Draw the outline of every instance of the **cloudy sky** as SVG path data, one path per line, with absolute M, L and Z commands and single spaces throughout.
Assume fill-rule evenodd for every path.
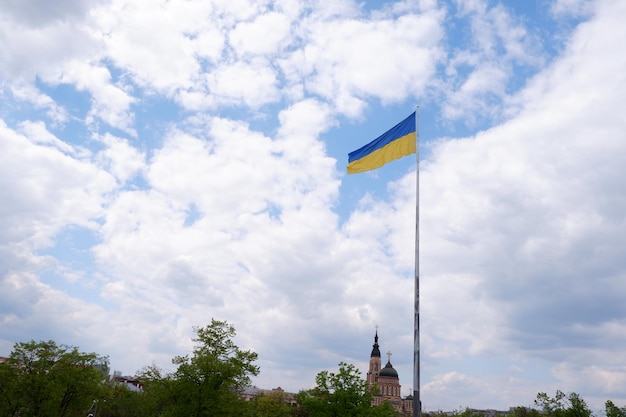
M 416 159 L 409 156 L 370 173 L 346 176 L 347 155 L 420 108 L 420 234 L 422 377 L 421 395 L 425 411 L 531 405 L 538 391 L 575 391 L 598 409 L 608 399 L 626 405 L 626 116 L 626 2 L 619 0 L 408 0 L 404 1 L 298 0 L 3 0 L 0 6 L 0 355 L 8 356 L 15 342 L 51 339 L 110 357 L 111 368 L 129 375 L 152 363 L 171 370 L 171 357 L 191 352 L 192 327 L 206 325 L 213 317 L 236 326 L 238 346 L 259 352 L 257 386 L 295 391 L 313 386 L 315 373 L 346 361 L 366 370 L 377 324 L 382 352 L 390 350 L 405 396 L 412 392 Z

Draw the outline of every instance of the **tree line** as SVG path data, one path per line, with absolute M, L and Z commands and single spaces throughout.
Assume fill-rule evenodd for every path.
M 225 321 L 212 320 L 206 327 L 194 328 L 194 348 L 191 354 L 172 358 L 175 371 L 169 373 L 154 365 L 145 367 L 134 376 L 141 385 L 141 390 L 133 390 L 109 377 L 109 358 L 95 353 L 83 353 L 76 347 L 60 345 L 53 341 L 34 341 L 16 343 L 6 362 L 0 364 L 0 417 L 223 417 L 398 417 L 391 403 L 371 407 L 372 396 L 377 394 L 368 385 L 354 365 L 341 362 L 337 372 L 323 371 L 317 374 L 314 389 L 300 391 L 292 398 L 282 391 L 267 392 L 249 399 L 240 394 L 251 384 L 251 377 L 258 375 L 257 354 L 249 350 L 242 350 L 233 341 L 236 334 L 234 327 Z M 511 411 L 512 417 L 594 417 L 584 400 L 574 393 L 566 394 L 558 391 L 554 397 L 539 393 L 535 402 L 538 409 L 516 408 Z M 607 400 L 606 417 L 626 417 L 626 408 L 620 408 Z M 470 409 L 453 413 L 457 417 L 476 416 Z

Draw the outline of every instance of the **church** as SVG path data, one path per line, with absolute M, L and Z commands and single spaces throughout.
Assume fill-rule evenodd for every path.
M 379 405 L 386 401 L 390 402 L 397 411 L 407 416 L 412 415 L 413 407 L 413 397 L 410 395 L 402 399 L 401 396 L 401 388 L 397 371 L 393 367 L 391 363 L 391 352 L 387 352 L 388 360 L 385 366 L 381 368 L 381 355 L 378 342 L 378 333 L 376 329 L 374 341 L 369 363 L 369 370 L 367 373 L 367 383 L 370 388 L 373 388 L 374 395 L 372 401 L 372 405 Z

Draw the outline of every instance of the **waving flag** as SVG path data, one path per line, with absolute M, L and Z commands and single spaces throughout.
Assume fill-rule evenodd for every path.
M 354 151 L 349 153 L 347 170 L 348 174 L 352 174 L 364 172 L 378 168 L 389 162 L 414 153 L 416 152 L 416 113 L 414 112 L 401 122 L 368 144 Z

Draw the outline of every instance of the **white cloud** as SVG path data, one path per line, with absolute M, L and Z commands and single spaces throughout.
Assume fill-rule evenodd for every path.
M 98 10 L 95 16 L 100 31 L 107 48 L 106 53 L 116 66 L 129 72 L 140 85 L 171 95 L 176 89 L 189 87 L 201 68 L 195 56 L 197 48 L 200 55 L 214 57 L 221 46 L 221 35 L 213 29 L 203 29 L 209 27 L 211 4 L 206 2 L 164 2 L 142 1 L 127 2 L 120 0 Z
M 35 144 L 46 144 L 59 150 L 60 152 L 74 156 L 79 156 L 82 152 L 83 156 L 88 151 L 84 150 L 81 151 L 76 149 L 58 138 L 49 132 L 47 128 L 43 122 L 37 122 L 25 121 L 20 124 L 20 131 Z
M 542 42 L 534 33 L 528 30 L 523 20 L 511 14 L 509 10 L 500 5 L 490 8 L 485 1 L 464 1 L 457 4 L 460 10 L 468 15 L 470 22 L 469 28 L 464 28 L 456 36 L 469 39 L 464 47 L 453 50 L 446 66 L 446 73 L 449 77 L 444 88 L 443 117 L 453 120 L 465 119 L 465 123 L 472 124 L 476 118 L 499 118 L 501 102 L 510 93 L 511 83 L 515 73 L 514 68 L 536 68 L 543 62 L 543 52 Z
M 602 331 L 592 337 L 588 332 L 597 327 L 609 329 L 620 321 L 625 311 L 616 300 L 624 296 L 624 288 L 616 283 L 623 279 L 624 263 L 619 255 L 623 250 L 624 223 L 621 214 L 626 203 L 620 190 L 625 151 L 622 139 L 626 126 L 614 110 L 624 98 L 624 85 L 613 76 L 626 68 L 626 59 L 601 46 L 604 34 L 619 32 L 621 7 L 579 29 L 563 57 L 533 81 L 520 96 L 527 107 L 513 120 L 468 139 L 443 141 L 432 146 L 432 158 L 426 161 L 422 174 L 422 188 L 423 250 L 423 272 L 433 295 L 446 299 L 446 304 L 426 303 L 431 316 L 439 319 L 457 310 L 459 317 L 436 324 L 437 336 L 445 341 L 465 336 L 477 343 L 484 340 L 501 352 L 513 349 L 530 360 L 568 358 L 567 366 L 555 370 L 561 389 L 613 394 L 606 386 L 581 385 L 565 369 L 572 366 L 594 379 L 606 372 L 615 380 L 621 378 L 619 355 L 588 356 L 589 349 L 603 348 L 612 351 L 602 340 Z M 453 277 L 471 271 L 475 274 L 471 288 L 462 287 Z M 459 327 L 445 334 L 446 324 L 456 323 Z M 485 303 L 486 310 L 477 309 L 477 303 Z
M 7 13 L 12 17 L 31 26 L 39 26 L 49 24 L 54 22 L 63 21 L 84 17 L 87 13 L 91 5 L 95 2 L 91 0 L 72 0 L 66 1 L 60 4 L 52 4 L 44 0 L 7 0 L 0 4 L 0 9 Z
M 0 53 L 0 75 L 18 82 L 22 81 L 33 82 L 37 75 L 47 78 L 50 74 L 55 75 L 66 60 L 71 59 L 88 59 L 92 57 L 97 48 L 98 42 L 86 29 L 80 22 L 74 23 L 61 21 L 42 27 L 27 27 L 18 22 L 5 19 L 0 27 L 0 39 L 5 46 Z
M 120 129 L 131 135 L 136 135 L 135 130 L 131 127 L 133 120 L 133 116 L 130 111 L 130 106 L 136 101 L 123 87 L 114 85 L 111 81 L 111 75 L 107 67 L 92 65 L 81 62 L 70 62 L 63 70 L 59 80 L 54 80 L 55 83 L 67 83 L 75 85 L 80 91 L 85 90 L 89 91 L 92 98 L 92 107 L 87 116 L 87 124 L 93 124 L 96 117 L 116 128 Z
M 145 157 L 140 151 L 135 148 L 126 140 L 109 134 L 106 134 L 98 140 L 105 144 L 106 148 L 98 153 L 97 158 L 118 181 L 123 183 L 131 179 L 145 168 Z
M 220 67 L 215 71 L 207 74 L 207 90 L 218 104 L 229 104 L 242 103 L 250 107 L 256 107 L 276 101 L 279 97 L 278 95 L 276 73 L 269 63 L 264 60 L 257 59 L 250 63 L 238 62 L 232 65 Z
M 551 12 L 555 14 L 557 17 L 564 16 L 571 16 L 579 18 L 587 17 L 593 12 L 594 2 L 589 0 L 556 0 L 551 6 Z
M 30 248 L 41 248 L 50 245 L 55 234 L 65 226 L 71 224 L 89 226 L 93 218 L 100 215 L 104 201 L 102 194 L 113 189 L 112 179 L 104 172 L 98 170 L 85 161 L 73 158 L 51 147 L 37 145 L 25 137 L 13 132 L 5 124 L 0 124 L 3 139 L 0 143 L 2 159 L 1 170 L 3 201 L 7 202 L 3 207 L 2 244 L 18 243 Z M 42 141 L 41 129 L 27 129 L 28 134 L 36 135 L 36 141 Z M 44 141 L 50 141 L 54 144 L 59 143 L 45 131 Z
M 270 12 L 259 16 L 252 22 L 240 22 L 229 34 L 229 43 L 237 53 L 241 55 L 252 54 L 271 54 L 279 51 L 279 47 L 288 38 L 290 27 L 290 19 L 284 14 L 274 12 Z
M 24 136 L 10 129 L 0 121 L 0 134 L 3 139 L 0 143 L 0 192 L 3 202 L 0 215 L 2 226 L 0 236 L 0 251 L 3 261 L 0 269 L 1 319 L 6 332 L 4 337 L 15 340 L 58 338 L 78 342 L 77 337 L 70 329 L 82 328 L 89 334 L 87 322 L 101 310 L 90 300 L 80 300 L 67 294 L 63 290 L 44 283 L 45 277 L 52 276 L 64 269 L 55 257 L 39 252 L 61 244 L 54 239 L 62 232 L 71 228 L 93 230 L 106 202 L 104 195 L 114 190 L 114 181 L 107 173 L 92 166 L 89 161 L 90 154 L 84 150 L 73 148 L 50 133 L 42 123 L 24 121 L 21 125 Z M 85 334 L 83 340 L 86 345 L 90 344 L 91 337 Z M 76 326 L 66 326 L 69 321 Z
M 607 396 L 622 395 L 622 388 L 626 382 L 626 369 L 623 365 L 623 354 L 620 352 L 613 352 L 616 356 L 614 364 L 608 366 L 602 358 L 598 357 L 598 351 L 586 358 L 577 358 L 579 363 L 586 363 L 586 365 L 578 365 L 571 361 L 559 363 L 554 367 L 552 371 L 556 378 L 563 384 L 567 384 L 573 392 L 579 392 L 583 390 L 604 394 L 605 398 L 597 394 L 590 398 L 590 406 L 598 409 L 603 408 Z
M 481 386 L 481 381 L 456 372 L 451 372 L 446 374 L 436 376 L 433 381 L 426 384 L 423 389 L 424 393 L 436 395 L 440 393 L 447 393 L 449 389 L 453 389 L 458 393 L 459 397 L 464 397 L 466 398 L 471 395 L 478 396 L 481 391 L 480 384 Z
M 133 130 L 129 127 L 132 122 L 132 116 L 129 112 L 129 106 L 135 100 L 122 89 L 112 83 L 109 71 L 106 67 L 93 63 L 99 61 L 102 44 L 96 32 L 89 26 L 87 17 L 79 19 L 70 19 L 74 14 L 70 12 L 67 19 L 56 19 L 43 26 L 28 26 L 21 24 L 25 21 L 7 21 L 0 31 L 0 39 L 5 38 L 7 47 L 0 55 L 0 74 L 9 77 L 11 88 L 17 97 L 37 103 L 37 105 L 48 109 L 58 122 L 65 122 L 67 118 L 67 109 L 52 103 L 49 96 L 40 92 L 31 84 L 38 80 L 42 81 L 46 86 L 54 87 L 64 83 L 75 85 L 78 90 L 88 90 L 93 98 L 93 106 L 88 117 L 97 117 L 114 127 L 122 129 L 133 135 Z M 34 2 L 30 1 L 25 6 L 35 6 Z
M 293 73 L 291 66 L 303 66 L 299 72 L 303 72 L 309 79 L 305 85 L 307 90 L 332 101 L 346 97 L 363 98 L 374 96 L 387 102 L 400 101 L 412 95 L 423 93 L 428 81 L 432 76 L 441 53 L 437 46 L 442 34 L 440 26 L 441 16 L 434 11 L 428 14 L 416 15 L 409 14 L 393 20 L 370 21 L 348 20 L 335 20 L 314 22 L 310 25 L 311 39 L 304 47 L 301 56 L 295 55 L 296 60 L 287 61 L 283 64 L 288 74 Z M 352 115 L 351 108 L 342 106 L 337 110 Z
M 35 108 L 40 109 L 45 109 L 47 115 L 50 119 L 53 125 L 63 125 L 69 118 L 68 112 L 62 107 L 58 105 L 50 96 L 43 94 L 34 86 L 28 82 L 19 82 L 19 81 L 10 85 L 11 94 L 18 100 L 32 103 Z

